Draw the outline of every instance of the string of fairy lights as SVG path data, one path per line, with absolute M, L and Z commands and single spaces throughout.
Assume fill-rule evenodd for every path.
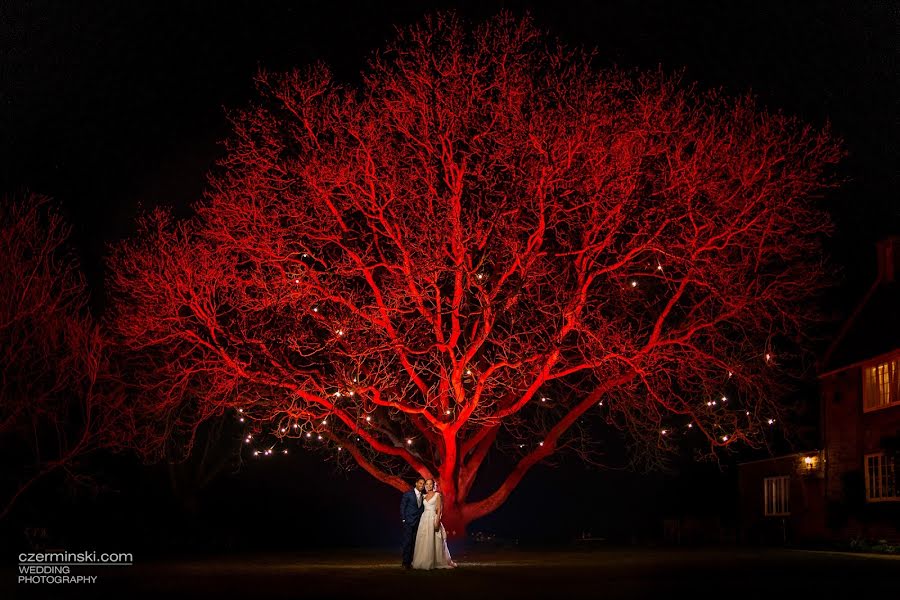
M 322 445 L 328 442 L 322 434 L 323 428 L 328 427 L 328 419 L 324 418 L 317 424 L 310 422 L 303 424 L 296 422 L 290 424 L 291 433 L 286 426 L 276 427 L 272 432 L 277 440 L 271 443 L 254 436 L 253 432 L 246 433 L 243 437 L 243 445 L 248 447 L 253 457 L 268 457 L 277 454 L 288 455 L 288 448 L 276 448 L 285 440 L 294 439 Z M 671 438 L 678 433 L 698 429 L 696 420 L 692 420 L 685 424 L 665 426 L 659 429 L 659 437 L 664 438 Z M 706 409 L 717 410 L 728 405 L 729 399 L 726 393 L 713 399 L 705 400 Z M 741 430 L 730 432 L 715 433 L 715 440 L 724 445 L 740 436 Z M 357 430 L 374 425 L 374 418 L 370 413 L 360 417 Z M 339 390 L 332 393 L 335 398 L 347 397 L 354 398 L 358 393 L 349 385 L 349 389 L 343 393 Z M 345 326 L 335 325 L 331 330 L 336 338 L 345 338 L 348 332 Z M 236 412 L 239 423 L 247 423 L 248 415 L 243 408 L 238 408 Z M 551 397 L 545 395 L 535 396 L 543 406 L 553 404 Z M 773 364 L 773 354 L 766 352 L 761 356 L 766 364 Z M 770 427 L 776 425 L 776 418 L 768 417 L 760 420 Z M 634 289 L 640 285 L 637 278 L 631 278 L 626 287 Z M 417 436 L 405 437 L 405 445 L 412 448 Z M 472 379 L 474 374 L 472 368 L 467 368 L 464 372 L 466 379 Z M 310 310 L 321 318 L 322 314 L 319 306 L 313 305 Z M 336 441 L 333 449 L 339 453 L 344 451 L 343 445 Z M 475 278 L 482 283 L 486 277 L 484 273 L 476 273 Z M 544 446 L 545 440 L 540 438 L 534 447 L 539 448 Z M 448 417 L 453 414 L 453 410 L 447 409 L 443 413 Z M 656 270 L 660 272 L 664 270 L 662 264 L 657 263 Z M 529 444 L 519 443 L 518 448 L 525 449 Z M 731 379 L 734 374 L 730 369 L 727 373 L 727 378 Z M 295 277 L 293 283 L 300 284 L 302 279 Z M 357 435 L 352 434 L 358 443 L 363 440 Z M 604 401 L 600 400 L 597 405 L 601 409 L 604 405 Z M 751 411 L 745 410 L 745 417 L 751 417 Z M 256 424 L 267 421 L 250 419 Z M 720 428 L 719 424 L 714 421 L 713 428 Z M 358 384 L 358 379 L 354 376 L 353 385 Z M 310 258 L 307 253 L 302 253 L 304 259 Z M 261 433 L 261 428 L 256 431 L 257 436 Z M 396 445 L 403 445 L 398 439 Z
M 329 421 L 326 417 L 320 421 L 304 423 L 295 422 L 287 426 L 276 427 L 273 431 L 277 440 L 270 443 L 259 438 L 259 430 L 256 434 L 249 432 L 243 436 L 244 445 L 249 446 L 254 457 L 267 457 L 277 454 L 288 455 L 288 448 L 275 448 L 286 439 L 321 443 L 328 443 L 322 433 L 322 428 L 327 428 Z M 695 420 L 679 426 L 665 426 L 659 430 L 660 437 L 670 438 L 680 431 L 687 431 L 695 429 Z M 716 410 L 729 404 L 728 395 L 723 395 L 713 400 L 707 400 L 704 404 L 709 409 Z M 373 425 L 376 419 L 370 413 L 359 418 L 358 429 Z M 717 434 L 717 440 L 724 444 L 736 438 L 739 431 Z M 236 410 L 238 421 L 242 423 L 247 422 L 248 416 L 243 407 Z M 353 389 L 346 392 L 334 392 L 333 397 L 353 397 L 357 395 Z M 534 397 L 543 405 L 552 403 L 552 398 L 546 395 Z M 776 419 L 771 417 L 760 420 L 770 427 L 776 425 Z M 405 438 L 405 446 L 413 446 L 417 435 Z M 335 443 L 335 452 L 344 452 L 343 444 Z M 539 448 L 544 446 L 544 440 L 540 439 L 535 446 Z M 600 400 L 597 404 L 598 409 L 604 407 L 604 401 Z M 746 418 L 752 417 L 750 410 L 744 410 Z M 444 410 L 446 416 L 453 415 L 453 410 Z M 525 449 L 528 444 L 518 443 L 518 448 Z M 472 369 L 465 370 L 467 376 L 472 377 Z M 766 354 L 766 360 L 771 361 L 771 355 Z M 718 423 L 713 423 L 713 428 L 719 428 Z M 356 436 L 356 442 L 363 441 L 360 437 Z M 733 373 L 729 372 L 727 376 L 731 377 Z

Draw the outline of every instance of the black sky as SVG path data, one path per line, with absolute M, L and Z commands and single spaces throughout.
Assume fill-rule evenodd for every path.
M 829 121 L 850 154 L 841 167 L 849 183 L 826 199 L 838 227 L 831 247 L 835 263 L 846 272 L 846 284 L 835 295 L 841 308 L 858 296 L 874 270 L 874 240 L 900 230 L 898 172 L 898 63 L 900 4 L 892 1 L 803 2 L 595 1 L 541 2 L 247 2 L 5 1 L 0 4 L 0 193 L 28 189 L 55 197 L 75 227 L 75 240 L 94 289 L 96 305 L 102 305 L 102 256 L 105 244 L 131 234 L 136 213 L 160 203 L 184 208 L 200 197 L 208 169 L 221 152 L 217 142 L 229 133 L 223 107 L 241 106 L 252 97 L 252 75 L 261 67 L 275 71 L 322 60 L 330 65 L 340 79 L 354 81 L 370 53 L 391 37 L 393 28 L 413 23 L 430 11 L 450 9 L 477 21 L 505 8 L 519 14 L 529 10 L 539 25 L 570 44 L 597 48 L 599 64 L 686 71 L 686 79 L 733 94 L 753 92 L 765 106 L 799 116 L 818 127 Z M 537 474 L 529 499 L 541 498 L 541 480 L 554 489 L 569 480 Z
M 220 151 L 217 142 L 228 133 L 223 107 L 244 105 L 252 95 L 251 77 L 259 67 L 278 70 L 325 60 L 342 79 L 354 80 L 370 52 L 391 36 L 393 27 L 418 21 L 427 11 L 451 9 L 477 21 L 505 8 L 518 14 L 530 10 L 539 25 L 569 43 L 597 48 L 600 64 L 686 70 L 686 79 L 733 93 L 753 92 L 766 106 L 800 116 L 817 126 L 830 121 L 850 152 L 842 170 L 851 182 L 828 200 L 837 222 L 836 257 L 851 273 L 871 268 L 872 240 L 898 230 L 898 31 L 900 11 L 896 2 L 696 2 L 623 1 L 515 2 L 67 2 L 38 0 L 0 3 L 0 107 L 0 190 L 27 188 L 57 197 L 75 223 L 88 269 L 95 273 L 104 242 L 129 234 L 139 202 L 145 207 L 161 203 L 183 207 L 200 196 L 207 170 Z

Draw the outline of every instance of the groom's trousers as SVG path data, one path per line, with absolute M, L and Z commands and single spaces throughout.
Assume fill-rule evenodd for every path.
M 404 566 L 408 566 L 412 563 L 414 543 L 419 523 L 419 519 L 412 522 L 406 522 L 403 524 L 402 539 L 402 563 Z

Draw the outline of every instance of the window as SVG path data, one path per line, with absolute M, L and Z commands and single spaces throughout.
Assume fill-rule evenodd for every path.
M 789 476 L 770 477 L 764 480 L 764 512 L 765 516 L 784 516 L 790 514 L 789 507 L 789 488 L 790 480 Z
M 900 501 L 900 489 L 898 489 L 897 472 L 894 457 L 883 454 L 874 454 L 865 456 L 865 473 L 866 499 L 871 502 L 886 501 Z
M 898 395 L 898 382 L 900 382 L 900 361 L 896 360 L 889 361 L 864 368 L 863 394 L 865 411 L 869 411 L 887 407 L 891 405 L 900 403 L 900 395 Z

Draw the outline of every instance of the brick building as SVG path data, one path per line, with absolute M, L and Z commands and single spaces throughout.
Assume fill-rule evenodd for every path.
M 740 509 L 742 538 L 750 542 L 776 542 L 863 539 L 900 541 L 900 404 L 900 268 L 900 237 L 878 243 L 878 276 L 832 343 L 820 365 L 820 450 L 746 463 L 739 466 Z
M 878 243 L 878 277 L 841 331 L 824 359 L 822 373 L 819 377 L 821 392 L 821 429 L 823 445 L 826 450 L 825 473 L 826 527 L 835 536 L 894 539 L 900 538 L 900 488 L 898 484 L 898 457 L 900 434 L 900 295 L 897 264 L 900 260 L 900 237 Z
M 782 544 L 800 540 L 819 541 L 824 539 L 825 507 L 823 453 L 817 450 L 797 453 L 739 464 L 739 512 L 741 524 L 740 540 L 747 543 Z

